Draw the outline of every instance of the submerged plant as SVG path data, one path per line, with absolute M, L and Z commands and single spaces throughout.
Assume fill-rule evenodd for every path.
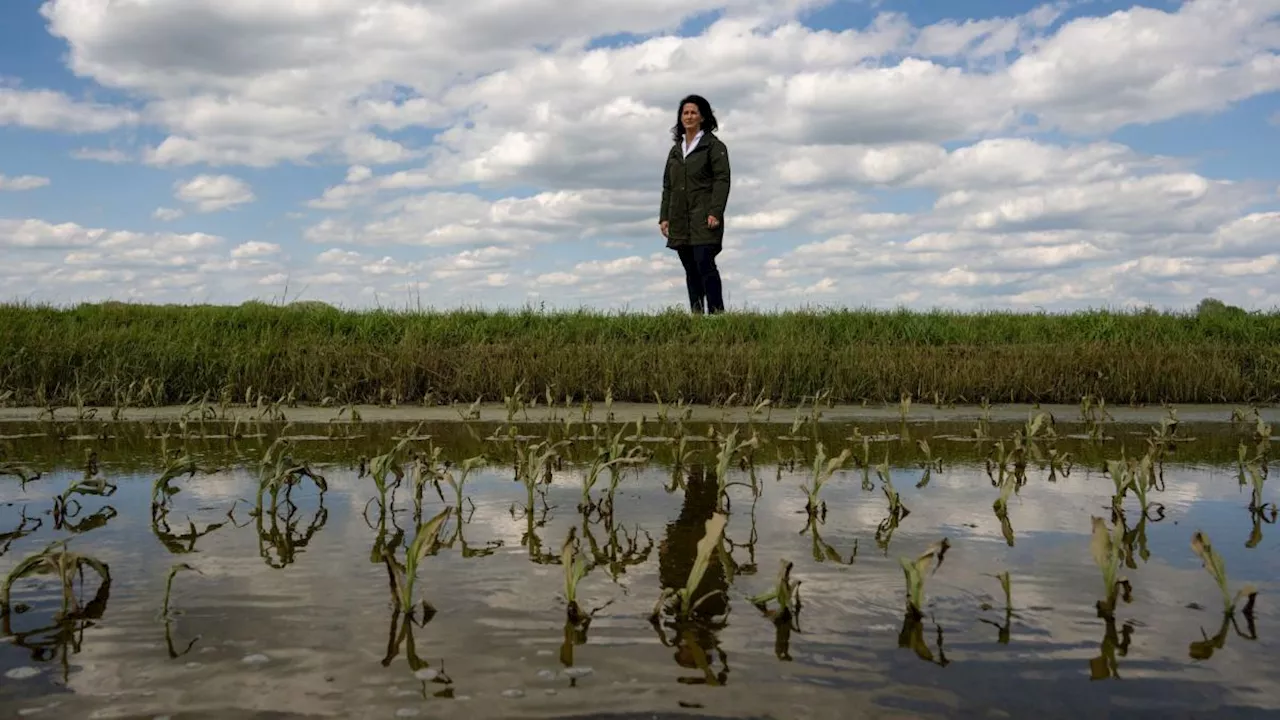
M 903 570 L 906 587 L 907 610 L 908 614 L 918 619 L 923 616 L 923 610 L 925 599 L 924 589 L 927 576 L 926 572 L 932 563 L 934 573 L 939 568 L 950 545 L 948 538 L 943 539 L 929 546 L 924 553 L 913 559 L 903 558 L 898 559 Z
M 753 431 L 751 437 L 740 442 L 737 441 L 738 430 L 735 426 L 723 439 L 720 444 L 720 450 L 717 455 L 716 476 L 718 488 L 718 498 L 724 498 L 727 489 L 731 484 L 728 479 L 730 470 L 735 456 L 758 446 L 759 442 L 758 435 Z
M 885 461 L 875 468 L 881 481 L 881 488 L 888 502 L 889 516 L 895 524 L 909 515 L 910 511 L 901 500 L 899 493 L 894 487 L 892 482 L 887 452 Z
M 1081 402 L 1081 417 L 1085 424 L 1086 433 L 1091 440 L 1098 441 L 1104 439 L 1103 423 L 1114 419 L 1106 409 L 1106 403 L 1104 398 L 1091 395 L 1084 395 Z
M 1023 437 L 1029 440 L 1056 437 L 1056 423 L 1051 413 L 1041 412 L 1037 414 L 1030 414 L 1022 430 Z
M 100 473 L 98 458 L 96 451 L 86 451 L 86 461 L 82 477 L 71 482 L 68 486 L 54 501 L 54 515 L 56 524 L 61 525 L 62 519 L 76 515 L 79 511 L 78 503 L 75 510 L 70 510 L 69 505 L 76 502 L 71 496 L 75 495 L 88 496 L 109 497 L 116 492 L 117 486 Z
M 1156 520 L 1164 516 L 1164 506 L 1160 503 L 1149 500 L 1149 492 L 1157 486 L 1157 471 L 1155 461 L 1156 448 L 1150 448 L 1142 458 L 1135 459 L 1122 456 L 1120 461 L 1108 460 L 1106 464 L 1106 471 L 1112 477 L 1116 490 L 1112 500 L 1113 508 L 1116 514 L 1123 514 L 1123 498 L 1130 489 L 1138 499 L 1143 517 L 1151 517 L 1151 508 L 1155 506 L 1157 513 Z
M 111 579 L 108 565 L 94 557 L 73 552 L 66 548 L 66 539 L 51 543 L 41 552 L 27 557 L 17 564 L 7 575 L 0 590 L 0 612 L 7 614 L 11 608 L 10 598 L 13 585 L 18 581 L 29 576 L 51 574 L 56 576 L 62 587 L 62 612 L 65 614 L 79 610 L 79 605 L 74 592 L 74 582 L 77 577 L 83 578 L 85 566 L 98 575 L 103 585 L 110 585 Z
M 791 574 L 793 567 L 793 563 L 784 559 L 780 561 L 780 569 L 778 577 L 772 590 L 749 598 L 749 601 L 777 623 L 788 623 L 799 614 L 801 607 L 799 592 L 800 581 L 791 581 Z M 777 609 L 769 609 L 770 602 L 777 604 Z
M 394 559 L 394 549 L 383 548 L 383 559 L 391 579 L 392 591 L 400 611 L 407 615 L 411 615 L 417 605 L 414 592 L 418 566 L 422 560 L 436 550 L 441 529 L 454 509 L 447 506 L 443 511 L 418 527 L 414 538 L 406 550 L 405 561 L 403 566 Z M 431 612 L 431 606 L 424 600 L 422 604 L 424 611 Z
M 980 407 L 983 413 L 979 416 L 977 424 L 971 433 L 974 439 L 981 442 L 991 439 L 990 427 L 991 423 L 991 406 L 989 401 L 985 396 L 981 398 Z
M 1123 588 L 1125 601 L 1128 602 L 1131 589 L 1128 580 L 1119 575 L 1124 563 L 1124 549 L 1123 526 L 1118 524 L 1109 529 L 1103 518 L 1091 517 L 1092 529 L 1090 548 L 1091 555 L 1103 574 L 1104 598 L 1098 602 L 1099 614 L 1105 617 L 1112 617 Z
M 404 473 L 403 467 L 410 457 L 410 451 L 409 446 L 418 432 L 418 428 L 411 432 L 407 433 L 388 451 L 372 458 L 366 466 L 362 463 L 361 470 L 357 477 L 363 477 L 367 473 L 373 481 L 378 492 L 378 500 L 382 506 L 386 507 L 388 494 L 403 481 Z M 389 476 L 394 478 L 394 482 L 388 482 Z
M 579 509 L 585 512 L 602 506 L 591 498 L 591 492 L 604 471 L 608 471 L 610 475 L 609 489 L 606 494 L 605 505 L 611 507 L 614 494 L 621 479 L 621 466 L 639 464 L 647 461 L 647 454 L 643 447 L 638 445 L 628 448 L 622 439 L 626 431 L 624 426 L 609 441 L 607 445 L 597 446 L 596 453 L 583 479 L 582 498 L 579 504 Z
M 1169 407 L 1166 415 L 1157 426 L 1152 426 L 1149 436 L 1149 440 L 1152 444 L 1163 448 L 1180 439 L 1176 435 L 1179 422 L 1176 408 Z
M 582 609 L 577 600 L 577 586 L 590 569 L 584 559 L 577 536 L 577 526 L 572 526 L 562 548 L 560 558 L 564 573 L 564 594 L 567 605 L 567 620 L 572 624 L 577 625 L 583 622 L 588 616 Z
M 462 518 L 463 499 L 470 501 L 470 498 L 464 498 L 465 484 L 470 474 L 478 467 L 482 466 L 487 460 L 485 456 L 480 455 L 465 459 L 461 464 L 459 476 L 455 479 L 453 473 L 446 467 L 441 473 L 442 481 L 450 486 L 454 493 L 454 508 L 458 515 L 458 523 L 464 522 Z M 474 512 L 475 506 L 471 500 L 472 512 Z
M 704 535 L 698 543 L 696 549 L 696 556 L 685 585 L 681 588 L 664 588 L 651 614 L 651 619 L 656 619 L 669 601 L 674 601 L 673 609 L 679 618 L 688 620 L 702 603 L 723 591 L 718 589 L 712 590 L 699 597 L 695 597 L 710 562 L 711 557 L 720 545 L 728 518 L 724 513 L 716 512 L 706 522 Z
M 807 496 L 806 509 L 811 516 L 818 514 L 820 509 L 825 516 L 826 504 L 820 498 L 821 489 L 826 482 L 830 480 L 834 473 L 844 465 L 852 454 L 848 447 L 835 457 L 828 459 L 823 444 L 818 441 L 816 451 L 816 455 L 813 461 L 813 474 L 811 484 L 801 485 Z
M 1060 473 L 1062 477 L 1069 477 L 1073 467 L 1074 461 L 1071 453 L 1059 451 L 1055 448 L 1050 448 L 1045 459 L 1045 463 L 1049 472 L 1048 478 L 1049 482 L 1056 482 Z
M 1251 488 L 1250 502 L 1248 509 L 1255 515 L 1263 515 L 1269 508 L 1274 516 L 1276 509 L 1275 503 L 1266 503 L 1263 499 L 1263 492 L 1268 473 L 1268 466 L 1258 462 L 1253 462 L 1244 465 L 1241 470 L 1241 484 L 1243 485 L 1246 477 Z
M 925 478 L 927 479 L 930 473 L 934 471 L 942 472 L 942 458 L 934 456 L 931 447 L 926 439 L 921 438 L 916 441 L 917 446 L 920 450 L 923 456 L 921 463 L 922 468 L 925 470 Z M 928 484 L 926 479 L 922 484 Z
M 1015 534 L 1008 513 L 1008 502 L 1011 496 L 1017 491 L 1018 483 L 1014 475 L 1002 473 L 999 489 L 999 495 L 993 503 L 994 513 L 1001 525 L 1002 534 L 1008 546 L 1013 547 L 1015 543 Z
M 327 483 L 324 477 L 315 472 L 304 462 L 296 462 L 288 451 L 291 446 L 287 438 L 279 437 L 267 450 L 260 463 L 260 472 L 255 511 L 260 515 L 263 507 L 263 496 L 269 494 L 271 498 L 271 507 L 273 511 L 277 507 L 280 490 L 284 489 L 287 503 L 291 489 L 305 479 L 310 479 L 322 493 L 327 491 Z
M 178 489 L 171 485 L 172 481 L 183 476 L 194 477 L 199 468 L 190 456 L 184 455 L 180 457 L 175 456 L 168 459 L 164 470 L 161 475 L 154 480 L 151 495 L 151 507 L 153 515 L 167 505 L 169 498 L 178 493 Z
M 1204 566 L 1221 590 L 1224 606 L 1224 613 L 1228 615 L 1233 614 L 1241 598 L 1245 599 L 1245 605 L 1242 611 L 1244 615 L 1251 616 L 1258 590 L 1251 584 L 1243 585 L 1233 597 L 1229 590 L 1225 564 L 1222 558 L 1213 548 L 1207 535 L 1198 530 L 1192 535 L 1191 548 L 1202 561 Z

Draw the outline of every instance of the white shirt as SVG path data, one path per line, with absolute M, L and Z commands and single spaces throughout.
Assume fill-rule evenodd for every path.
M 697 145 L 704 133 L 702 130 L 699 130 L 691 142 L 682 139 L 683 158 L 687 158 L 688 155 Z

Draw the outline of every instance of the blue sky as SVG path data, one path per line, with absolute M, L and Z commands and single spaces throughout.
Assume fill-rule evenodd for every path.
M 0 5 L 0 245 L 9 261 L 0 271 L 5 300 L 234 303 L 296 294 L 348 306 L 403 303 L 409 294 L 434 307 L 522 305 L 652 308 L 684 304 L 684 274 L 656 230 L 661 170 L 677 99 L 692 90 L 710 97 L 735 171 L 720 265 L 732 306 L 762 309 L 806 305 L 990 308 L 1186 307 L 1209 295 L 1256 309 L 1280 306 L 1272 278 L 1280 265 L 1273 239 L 1279 229 L 1280 2 L 1028 2 L 621 0 L 611 6 L 531 0 L 515 5 L 479 0 L 460 13 L 443 2 L 400 0 L 373 10 L 357 0 L 334 0 L 320 13 L 243 1 L 24 0 Z

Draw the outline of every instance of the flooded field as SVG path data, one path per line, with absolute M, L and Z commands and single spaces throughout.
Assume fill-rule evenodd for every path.
M 597 412 L 594 422 L 352 422 L 219 422 L 202 413 L 160 422 L 0 422 L 0 535 L 0 574 L 7 575 L 0 642 L 0 716 L 41 718 L 594 717 L 848 718 L 853 717 L 1273 717 L 1280 712 L 1280 563 L 1274 482 L 1266 482 L 1270 425 L 1253 415 L 1234 422 L 1109 423 L 1100 416 L 905 423 L 891 416 L 857 424 L 802 417 L 780 424 L 677 419 L 621 424 Z M 1223 589 L 1201 557 L 1224 563 Z

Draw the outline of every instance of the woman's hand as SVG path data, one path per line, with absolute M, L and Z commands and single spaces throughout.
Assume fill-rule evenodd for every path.
M 669 238 L 668 232 L 669 226 L 669 221 L 661 221 L 660 224 L 660 231 L 664 238 Z
M 707 219 L 707 226 L 712 229 L 716 228 L 719 224 L 718 220 L 715 216 L 709 215 Z

